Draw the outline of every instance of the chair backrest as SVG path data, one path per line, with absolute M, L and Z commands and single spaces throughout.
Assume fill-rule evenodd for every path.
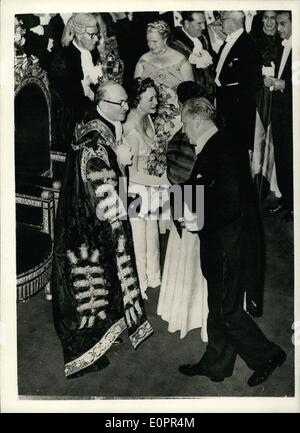
M 25 173 L 37 175 L 44 175 L 49 173 L 50 169 L 50 153 L 52 138 L 51 96 L 46 72 L 41 69 L 37 60 L 22 56 L 20 59 L 16 58 L 15 69 L 15 164 L 16 176 L 20 173 Z

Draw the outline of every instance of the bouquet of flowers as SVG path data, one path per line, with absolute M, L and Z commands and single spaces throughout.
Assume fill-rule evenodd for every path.
M 147 163 L 147 170 L 150 175 L 154 175 L 159 177 L 162 176 L 166 169 L 166 162 L 167 164 L 166 156 L 167 152 L 168 136 L 164 134 L 158 134 L 155 140 L 155 144 L 150 152 Z
M 174 102 L 174 92 L 162 85 L 158 86 L 159 98 L 160 102 L 156 118 L 154 120 L 154 126 L 156 133 L 156 138 L 152 149 L 149 155 L 147 163 L 147 170 L 150 175 L 161 176 L 166 171 L 167 161 L 167 147 L 170 140 L 175 132 L 177 120 L 180 113 L 179 108 Z
M 212 58 L 208 51 L 203 49 L 199 50 L 198 50 L 194 48 L 193 52 L 191 53 L 189 57 L 189 61 L 190 63 L 195 65 L 197 69 L 198 68 L 205 68 L 212 64 L 213 62 Z

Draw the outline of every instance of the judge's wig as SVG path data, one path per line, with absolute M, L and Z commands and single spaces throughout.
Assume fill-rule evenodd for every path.
M 87 31 L 88 27 L 94 27 L 98 25 L 96 18 L 92 13 L 76 13 L 71 16 L 65 26 L 62 37 L 62 46 L 68 46 L 74 38 L 75 34 L 83 34 Z

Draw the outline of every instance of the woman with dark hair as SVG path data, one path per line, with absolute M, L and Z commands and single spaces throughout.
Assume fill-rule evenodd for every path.
M 153 156 L 159 145 L 155 132 L 151 116 L 156 113 L 158 103 L 157 92 L 154 82 L 150 77 L 144 80 L 136 79 L 129 99 L 129 104 L 131 108 L 124 126 L 124 140 L 130 146 L 133 155 L 132 164 L 129 170 L 129 193 L 136 194 L 142 185 L 147 196 L 146 198 L 151 199 L 150 194 L 150 187 L 154 185 L 168 185 L 167 177 L 164 173 L 165 167 L 165 163 L 154 158 L 157 171 L 161 171 L 159 176 L 153 174 Z M 146 291 L 148 287 L 157 287 L 161 284 L 159 237 L 158 224 L 158 220 L 151 220 L 147 217 L 148 203 L 145 202 L 145 197 L 142 197 L 142 206 L 138 217 L 131 220 L 136 261 L 142 295 L 147 300 Z M 161 165 L 160 169 L 157 165 Z
M 257 110 L 255 136 L 254 151 L 252 161 L 252 170 L 254 175 L 259 174 L 263 176 L 259 181 L 258 185 L 260 196 L 265 183 L 262 178 L 265 178 L 270 184 L 270 190 L 278 196 L 279 192 L 276 179 L 271 128 L 271 114 L 272 92 L 268 87 L 262 85 L 257 94 Z M 276 11 L 270 10 L 266 10 L 261 12 L 261 27 L 250 33 L 259 48 L 262 58 L 263 66 L 262 73 L 264 77 L 274 77 L 275 71 L 275 66 L 279 60 L 281 49 L 281 39 L 277 31 L 276 24 Z

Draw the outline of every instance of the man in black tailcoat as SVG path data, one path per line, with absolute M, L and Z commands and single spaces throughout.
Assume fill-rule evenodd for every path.
M 260 54 L 258 49 L 251 37 L 244 31 L 245 14 L 241 11 L 223 11 L 221 15 L 222 27 L 223 33 L 227 35 L 226 39 L 218 54 L 216 65 L 216 101 L 218 116 L 223 119 L 227 127 L 231 128 L 235 135 L 239 135 L 241 142 L 245 149 L 253 149 L 256 112 L 256 93 L 258 89 L 262 84 L 262 63 Z
M 201 221 L 186 221 L 186 229 L 200 232 L 201 248 L 201 262 L 202 270 L 208 284 L 208 304 L 209 308 L 208 325 L 208 346 L 201 360 L 196 365 L 184 365 L 179 368 L 181 373 L 189 376 L 202 375 L 219 382 L 232 375 L 237 353 L 254 372 L 248 381 L 248 386 L 256 386 L 266 381 L 275 369 L 285 361 L 287 355 L 280 347 L 269 341 L 251 318 L 243 309 L 245 266 L 249 265 L 244 261 L 247 248 L 249 225 L 255 211 L 255 200 L 252 194 L 252 186 L 246 154 L 228 132 L 218 130 L 215 124 L 215 108 L 204 98 L 194 98 L 183 104 L 182 119 L 184 130 L 192 144 L 196 146 L 197 158 L 188 184 L 195 185 L 200 184 L 204 186 L 204 224 L 201 228 Z
M 85 111 L 89 109 L 93 106 L 95 93 L 97 87 L 102 76 L 102 71 L 100 61 L 100 57 L 97 47 L 100 36 L 100 31 L 96 19 L 92 14 L 86 13 L 78 13 L 71 17 L 66 25 L 62 39 L 62 43 L 63 47 L 54 54 L 48 74 L 51 89 L 54 96 L 54 102 L 56 117 L 56 124 L 60 150 L 66 151 L 70 145 L 76 122 L 81 119 Z
M 188 11 L 184 12 L 181 12 L 182 18 L 182 27 L 178 26 L 172 31 L 169 46 L 183 54 L 191 63 L 195 82 L 202 87 L 206 97 L 212 102 L 213 102 L 215 94 L 215 87 L 214 80 L 215 76 L 212 62 L 213 62 L 214 55 L 206 28 L 206 22 L 204 13 L 197 11 Z M 198 55 L 204 54 L 207 56 L 206 61 L 203 60 L 201 65 L 194 62 Z M 196 53 L 196 57 L 190 57 L 193 52 Z

